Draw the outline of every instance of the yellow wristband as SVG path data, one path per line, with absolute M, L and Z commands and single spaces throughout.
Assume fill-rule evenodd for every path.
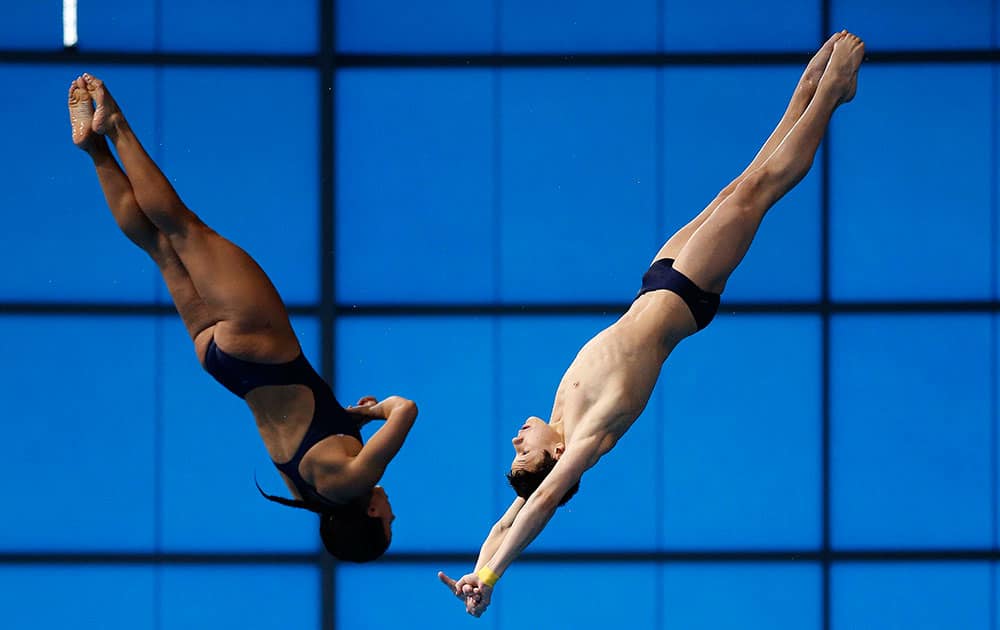
M 477 575 L 482 582 L 491 587 L 492 587 L 497 583 L 501 576 L 494 572 L 487 566 L 484 565 L 477 573 Z

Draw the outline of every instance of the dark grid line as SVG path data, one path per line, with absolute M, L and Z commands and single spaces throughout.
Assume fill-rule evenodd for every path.
M 320 306 L 321 373 L 335 388 L 336 384 L 336 257 L 334 252 L 336 244 L 336 93 L 336 0 L 319 0 L 318 5 L 320 61 L 319 82 L 320 93 L 318 106 L 320 158 L 319 173 L 320 198 L 319 213 L 320 235 L 319 272 L 321 301 Z M 320 601 L 319 630 L 336 630 L 336 590 L 337 570 L 336 561 L 321 548 L 316 559 L 320 575 Z
M 692 562 L 746 563 L 832 562 L 869 563 L 893 562 L 904 563 L 933 562 L 1000 562 L 1000 550 L 992 548 L 970 548 L 966 549 L 895 549 L 831 550 L 827 552 L 815 549 L 789 550 L 764 550 L 742 549 L 727 550 L 609 551 L 567 550 L 556 552 L 527 552 L 518 557 L 518 564 L 534 564 L 555 562 L 582 564 Z M 105 564 L 110 565 L 140 565 L 159 564 L 173 566 L 210 566 L 214 565 L 243 566 L 263 565 L 274 566 L 316 566 L 316 552 L 288 553 L 248 552 L 207 553 L 69 552 L 55 551 L 51 552 L 0 552 L 0 566 Z M 478 551 L 442 551 L 438 552 L 390 552 L 377 562 L 381 565 L 407 565 L 437 563 L 475 562 Z
M 416 54 L 335 53 L 331 61 L 336 68 L 547 68 L 570 67 L 686 66 L 803 65 L 816 51 L 763 52 L 753 51 L 734 51 L 715 53 L 573 53 L 539 54 L 532 53 Z M 245 67 L 322 67 L 328 56 L 323 52 L 317 55 L 232 53 L 158 53 L 99 51 L 69 50 L 0 50 L 0 64 L 58 64 L 85 63 L 107 65 L 139 65 Z M 976 63 L 1000 61 L 1000 49 L 966 49 L 962 50 L 902 50 L 872 51 L 866 57 L 866 64 L 901 63 Z
M 998 514 L 997 509 L 998 485 L 998 423 L 1000 419 L 997 388 L 1000 381 L 998 357 L 998 319 L 995 314 L 990 321 L 990 439 L 990 481 L 989 486 L 991 490 L 991 540 L 993 549 L 998 550 Z M 993 245 L 990 252 L 990 260 L 991 298 L 998 299 L 998 265 L 997 252 L 998 224 L 1000 212 L 998 205 L 998 184 L 996 176 L 991 178 L 989 195 L 991 212 L 990 241 Z M 1000 103 L 999 69 L 995 64 L 991 69 L 991 110 L 992 114 L 990 124 L 990 161 L 994 175 L 1000 165 L 998 147 L 998 131 L 997 108 Z M 990 562 L 989 567 L 989 587 L 988 608 L 989 627 L 994 630 L 998 627 L 998 614 L 996 597 L 997 589 L 997 562 Z M 991 2 L 991 43 L 995 48 L 998 43 L 997 18 L 998 1 Z
M 602 315 L 626 312 L 629 302 L 505 304 L 486 303 L 424 304 L 377 304 L 355 305 L 340 304 L 328 305 L 289 305 L 288 310 L 292 316 L 333 317 L 406 317 L 456 315 L 502 316 L 551 316 Z M 1000 300 L 931 302 L 753 302 L 723 303 L 719 315 L 769 315 L 792 314 L 837 315 L 866 314 L 903 314 L 922 315 L 970 313 L 1000 313 Z M 0 302 L 0 316 L 69 316 L 171 316 L 177 313 L 172 305 L 152 303 L 100 303 Z M 324 313 L 324 309 L 332 309 L 332 313 Z M 324 218 L 324 222 L 332 222 L 331 218 Z

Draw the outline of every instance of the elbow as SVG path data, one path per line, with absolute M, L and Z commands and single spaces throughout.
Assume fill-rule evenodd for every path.
M 553 495 L 550 491 L 539 488 L 530 497 L 529 502 L 534 503 L 537 508 L 547 512 L 554 512 L 559 505 L 560 497 Z
M 412 420 L 416 418 L 418 413 L 418 408 L 415 402 L 411 400 L 407 399 L 403 399 L 400 403 L 400 411 Z

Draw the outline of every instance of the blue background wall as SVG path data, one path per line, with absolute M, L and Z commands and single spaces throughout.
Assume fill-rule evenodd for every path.
M 5 137 L 0 182 L 5 229 L 0 232 L 0 397 L 4 402 L 5 455 L 0 462 L 0 626 L 12 628 L 603 628 L 997 628 L 997 273 L 997 0 L 625 1 L 298 0 L 275 12 L 273 2 L 118 0 L 80 4 L 78 50 L 62 51 L 60 3 L 1 1 L 0 76 Z M 336 566 L 318 549 L 314 518 L 261 501 L 251 483 L 255 470 L 269 490 L 281 489 L 245 407 L 201 372 L 154 267 L 116 230 L 86 157 L 71 146 L 65 110 L 66 85 L 84 70 L 106 79 L 150 151 L 192 209 L 259 260 L 289 303 L 304 348 L 344 401 L 399 392 L 420 402 L 421 417 L 384 480 L 398 515 L 392 552 L 374 566 Z M 457 575 L 471 570 L 480 541 L 513 495 L 502 482 L 512 434 L 527 414 L 547 415 L 556 383 L 579 346 L 624 310 L 656 248 L 747 164 L 779 117 L 807 58 L 831 31 L 847 27 L 865 37 L 870 54 L 856 102 L 838 112 L 811 175 L 770 214 L 750 254 L 730 283 L 717 323 L 677 349 L 645 414 L 505 577 L 485 618 L 473 621 L 434 578 L 438 568 Z

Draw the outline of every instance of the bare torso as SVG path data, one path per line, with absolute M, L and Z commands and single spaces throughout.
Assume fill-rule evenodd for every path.
M 645 407 L 656 383 L 663 363 L 679 341 L 695 332 L 695 324 L 689 309 L 676 293 L 660 290 L 647 293 L 637 299 L 624 315 L 585 344 L 565 373 L 558 387 L 549 424 L 562 430 L 568 451 L 577 443 L 590 442 L 595 448 L 593 463 L 611 449 L 630 427 Z

